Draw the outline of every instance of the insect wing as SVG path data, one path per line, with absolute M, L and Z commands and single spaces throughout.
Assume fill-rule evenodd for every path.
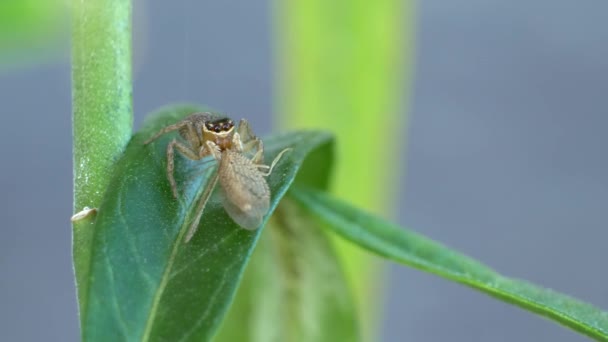
M 270 192 L 266 181 L 256 167 L 246 158 L 237 152 L 227 151 L 223 155 L 220 164 L 219 170 L 220 181 L 222 189 L 222 199 L 223 205 L 226 211 L 233 220 L 242 227 L 246 229 L 256 229 L 261 225 L 264 215 L 269 211 Z
M 241 208 L 233 203 L 226 195 L 226 193 L 223 193 L 222 203 L 224 208 L 230 217 L 240 226 L 245 229 L 252 230 L 259 228 L 262 222 L 264 214 L 269 210 L 258 207 L 252 207 L 246 211 Z

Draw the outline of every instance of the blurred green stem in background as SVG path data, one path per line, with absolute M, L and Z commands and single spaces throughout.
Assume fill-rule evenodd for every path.
M 403 107 L 407 107 L 411 74 L 414 23 L 412 0 L 381 0 L 373 1 L 351 0 L 291 0 L 275 2 L 275 22 L 277 70 L 276 119 L 281 129 L 310 127 L 329 129 L 337 135 L 337 167 L 333 181 L 333 192 L 356 205 L 383 216 L 390 216 L 395 208 L 396 193 L 404 179 L 403 164 L 405 159 L 406 117 Z M 356 296 L 365 335 L 371 339 L 374 331 L 374 317 L 377 312 L 378 290 L 382 286 L 377 280 L 381 275 L 377 267 L 365 253 L 342 242 L 338 242 L 339 253 Z
M 72 95 L 73 117 L 74 208 L 77 213 L 85 207 L 98 208 L 109 183 L 113 165 L 116 160 L 122 153 L 131 136 L 133 116 L 132 112 L 131 55 L 131 0 L 72 0 Z M 90 219 L 74 222 L 73 237 L 73 257 L 78 289 L 80 312 L 85 312 L 87 275 L 82 271 L 89 260 L 91 251 L 90 242 L 93 227 Z
M 9 65 L 20 64 L 32 60 L 38 60 L 52 52 L 58 51 L 60 34 L 65 24 L 66 11 L 65 0 L 0 0 L 0 63 Z

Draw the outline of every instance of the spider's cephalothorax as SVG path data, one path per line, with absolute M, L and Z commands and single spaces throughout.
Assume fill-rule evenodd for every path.
M 234 126 L 234 123 L 232 119 L 228 118 L 222 118 L 207 122 L 203 125 L 209 132 L 213 132 L 218 133 L 227 132 L 231 131 Z
M 162 135 L 171 131 L 178 130 L 182 138 L 188 142 L 186 144 L 174 138 L 167 146 L 167 175 L 174 197 L 178 196 L 176 183 L 173 175 L 174 169 L 174 149 L 178 150 L 186 157 L 193 160 L 199 160 L 209 155 L 213 156 L 218 162 L 218 171 L 208 184 L 200 199 L 196 209 L 195 216 L 185 237 L 186 243 L 190 240 L 196 231 L 203 211 L 215 185 L 219 179 L 223 194 L 222 199 L 225 210 L 234 221 L 245 229 L 255 229 L 259 227 L 270 206 L 270 190 L 264 177 L 269 175 L 283 153 L 290 149 L 285 149 L 275 157 L 270 166 L 263 164 L 263 142 L 253 134 L 247 121 L 242 118 L 237 127 L 230 118 L 218 118 L 210 113 L 194 113 L 175 124 L 165 127 L 143 144 L 148 144 Z
M 176 148 L 183 155 L 192 160 L 200 160 L 211 153 L 207 149 L 206 141 L 222 141 L 226 139 L 231 139 L 234 125 L 227 125 L 227 122 L 219 125 L 219 121 L 232 120 L 224 118 L 218 118 L 216 114 L 206 112 L 194 113 L 174 124 L 166 127 L 162 129 L 143 143 L 148 144 L 163 135 L 170 132 L 177 130 L 186 143 L 182 142 L 177 139 L 173 139 L 167 146 L 166 154 L 167 156 L 167 175 L 174 198 L 178 198 L 177 187 L 174 177 L 174 152 Z M 213 131 L 208 130 L 207 125 L 210 123 L 218 123 L 211 126 Z M 214 132 L 217 126 L 218 132 Z M 223 131 L 221 127 L 227 127 Z M 233 127 L 227 128 L 229 126 Z
M 202 129 L 202 133 L 203 141 L 209 141 L 213 142 L 222 150 L 228 149 L 232 147 L 232 139 L 235 128 L 234 129 L 235 125 L 232 119 L 226 118 L 223 118 L 212 121 L 209 121 L 204 124 Z

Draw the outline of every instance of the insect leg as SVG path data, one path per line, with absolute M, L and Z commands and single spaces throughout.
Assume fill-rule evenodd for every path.
M 244 151 L 254 150 L 254 148 L 256 152 L 255 154 L 251 159 L 251 161 L 255 164 L 261 164 L 263 161 L 263 144 L 261 140 L 257 139 L 254 140 L 249 142 L 248 142 L 244 148 Z
M 184 242 L 188 243 L 196 232 L 197 230 L 205 207 L 219 178 L 219 173 L 215 172 L 210 181 L 207 185 L 199 201 L 195 211 L 195 215 L 194 219 L 190 225 L 189 229 L 185 237 Z
M 285 148 L 275 157 L 270 166 L 258 164 L 255 165 L 256 167 L 264 169 L 269 169 L 267 170 L 269 171 L 265 172 L 260 173 L 264 176 L 268 176 L 271 174 L 274 167 L 278 162 L 284 153 L 285 153 L 293 149 L 291 148 Z
M 177 187 L 176 182 L 174 176 L 174 147 L 176 149 L 187 157 L 194 160 L 199 160 L 198 155 L 194 152 L 187 146 L 175 139 L 173 139 L 167 146 L 167 152 L 166 150 L 167 160 L 167 177 L 169 181 L 174 198 L 178 198 Z

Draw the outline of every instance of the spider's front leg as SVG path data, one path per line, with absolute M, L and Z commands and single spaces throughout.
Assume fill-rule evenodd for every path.
M 165 134 L 177 130 L 182 137 L 189 142 L 193 149 L 195 149 L 202 145 L 203 138 L 202 135 L 202 131 L 205 123 L 211 119 L 210 113 L 194 113 L 174 124 L 167 126 L 160 130 L 153 136 L 144 142 L 144 145 L 148 144 Z
M 243 144 L 247 144 L 249 142 L 253 140 L 257 140 L 257 138 L 251 129 L 251 128 L 247 120 L 243 119 L 241 119 L 238 125 L 236 133 L 238 133 L 241 140 Z
M 215 159 L 219 161 L 220 157 L 220 150 L 219 146 L 212 141 L 208 140 L 204 141 L 198 150 L 198 159 L 202 159 L 210 155 L 214 156 Z
M 212 141 L 206 141 L 204 145 L 200 149 L 199 153 L 202 157 L 201 158 L 210 154 L 219 162 L 221 159 L 221 150 L 219 146 Z
M 178 197 L 177 187 L 176 182 L 174 176 L 174 149 L 176 149 L 180 152 L 186 157 L 192 160 L 198 160 L 202 158 L 198 154 L 186 145 L 180 142 L 176 139 L 173 139 L 167 146 L 166 154 L 167 158 L 167 177 L 169 181 L 174 198 Z
M 263 162 L 263 144 L 261 140 L 253 135 L 246 121 L 243 119 L 240 124 L 239 129 L 240 130 L 233 134 L 232 143 L 233 147 L 236 151 L 240 152 L 249 157 L 253 154 L 253 156 L 249 159 L 255 164 L 259 164 Z
M 171 125 L 165 127 L 159 131 L 153 136 L 144 142 L 144 145 L 146 145 L 157 139 L 161 136 L 167 133 L 177 130 L 179 130 L 185 127 L 191 132 L 194 132 L 195 130 L 193 123 L 189 121 L 188 121 L 183 120 L 175 124 Z

